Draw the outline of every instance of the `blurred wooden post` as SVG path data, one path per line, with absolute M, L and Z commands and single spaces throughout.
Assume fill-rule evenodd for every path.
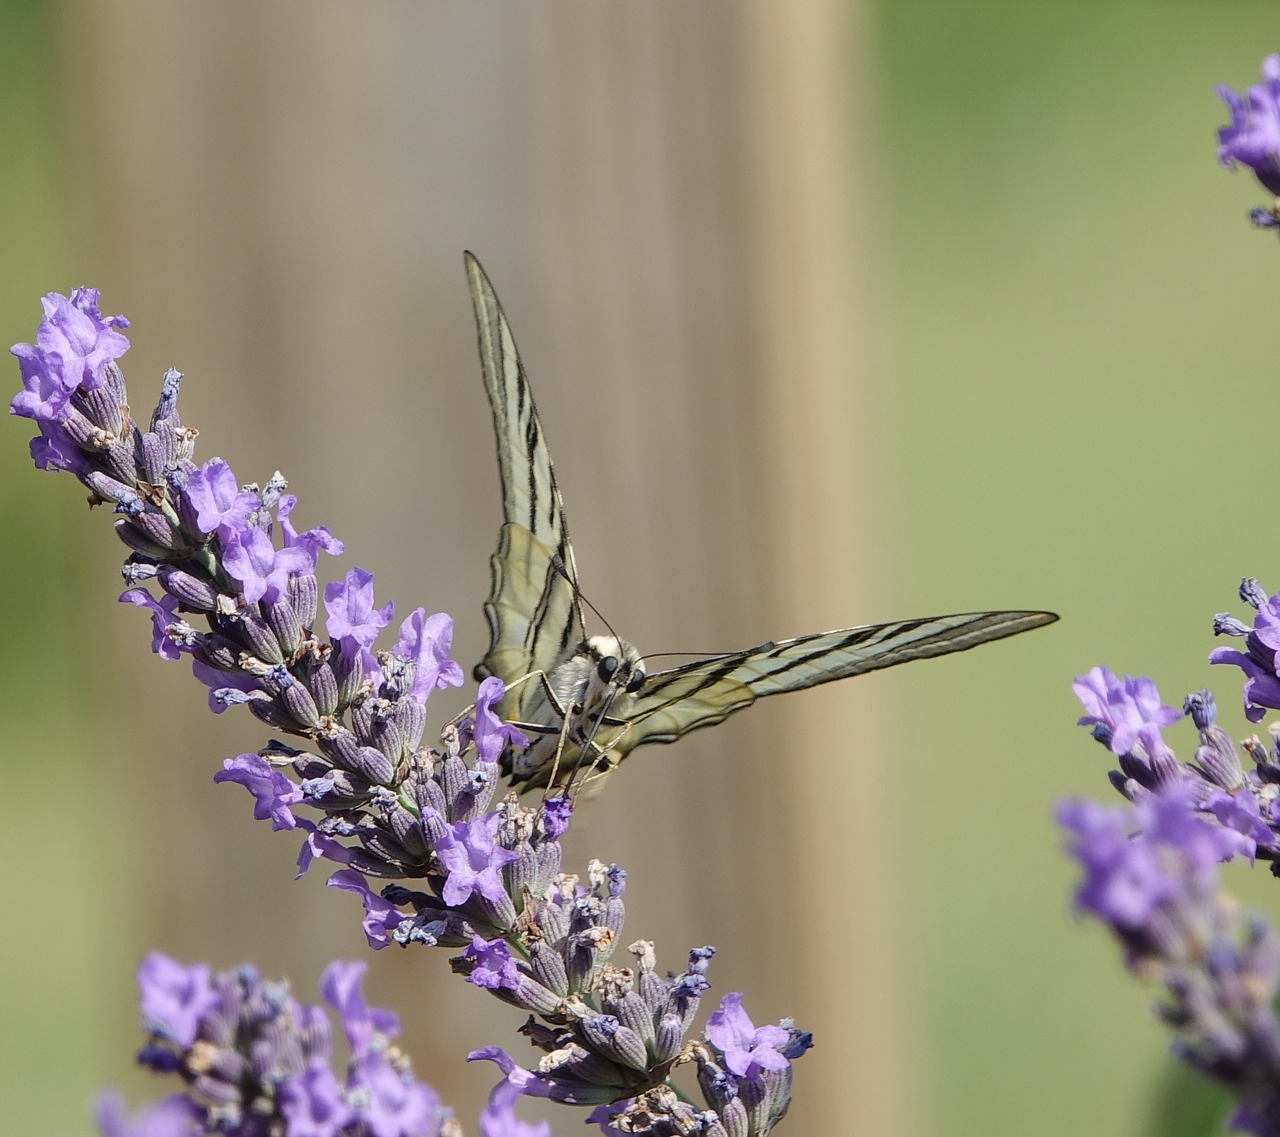
M 353 6 L 333 0 L 207 5 L 89 0 L 77 11 L 86 167 L 100 184 L 103 304 L 133 317 L 138 346 L 126 363 L 140 410 L 167 362 L 192 372 L 183 417 L 202 428 L 202 455 L 224 454 L 244 479 L 286 469 L 309 524 L 329 523 L 404 613 L 420 602 L 458 617 L 457 656 L 470 665 L 484 643 L 479 610 L 500 509 L 460 262 L 464 246 L 485 260 L 522 343 L 566 496 L 585 592 L 618 629 L 647 651 L 724 649 L 874 617 L 858 593 L 869 567 L 855 486 L 857 334 L 848 219 L 857 207 L 845 166 L 857 121 L 849 118 L 857 10 L 831 0 L 731 3 L 652 2 Z M 657 939 L 662 965 L 679 970 L 687 947 L 716 942 L 715 993 L 743 989 L 757 1022 L 792 1013 L 820 1042 L 799 1067 L 792 1132 L 903 1133 L 882 829 L 877 815 L 874 711 L 852 686 L 782 699 L 676 747 L 642 751 L 576 823 L 570 857 L 615 859 L 630 871 L 629 935 Z M 350 898 L 287 887 L 289 855 L 278 835 L 252 833 L 245 803 L 207 785 L 215 760 L 261 743 L 253 721 L 209 723 L 188 677 L 154 663 L 155 687 L 174 700 L 141 752 L 165 765 L 134 777 L 164 797 L 168 818 L 144 884 L 166 898 L 156 946 L 225 963 L 247 956 L 293 973 L 304 996 L 324 959 L 363 950 Z M 466 1046 L 513 1042 L 513 1017 L 448 976 L 444 958 L 420 951 L 376 958 L 370 997 L 395 1001 L 420 1071 L 468 1116 L 493 1073 L 456 1071 Z M 146 653 L 138 620 L 121 618 L 122 652 Z

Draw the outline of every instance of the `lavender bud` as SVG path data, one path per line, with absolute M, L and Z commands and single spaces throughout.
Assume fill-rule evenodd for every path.
M 239 664 L 242 653 L 237 645 L 223 636 L 193 632 L 188 639 L 194 658 L 218 671 L 233 674 L 244 674 Z
M 604 1014 L 585 1019 L 580 1025 L 584 1036 L 596 1050 L 602 1052 L 616 1062 L 642 1072 L 647 1069 L 648 1057 L 645 1046 L 637 1034 L 610 1015 Z
M 126 443 L 116 440 L 101 448 L 101 462 L 116 479 L 128 485 L 136 485 L 140 482 L 134 453 Z
M 307 685 L 322 716 L 332 716 L 338 712 L 338 685 L 332 669 L 326 658 L 317 659 L 314 655 L 305 655 L 302 667 Z
M 394 771 L 392 763 L 379 751 L 373 747 L 361 746 L 356 752 L 350 764 L 342 763 L 345 767 L 366 778 L 372 783 L 385 785 L 391 782 Z
M 123 518 L 114 522 L 114 528 L 117 536 L 124 544 L 138 554 L 151 560 L 162 561 L 172 557 L 172 550 L 157 544 L 129 521 Z
M 560 996 L 533 978 L 521 973 L 515 989 L 511 994 L 515 1004 L 526 1010 L 548 1017 L 558 1015 L 563 1001 Z
M 296 722 L 283 706 L 274 699 L 262 692 L 255 692 L 251 698 L 243 700 L 255 717 L 266 724 L 283 730 L 292 731 L 296 729 Z
M 159 568 L 158 575 L 161 586 L 169 594 L 175 597 L 184 608 L 201 612 L 212 612 L 216 609 L 219 593 L 212 583 L 170 565 L 164 565 Z
M 156 486 L 165 484 L 164 472 L 169 458 L 164 440 L 151 431 L 141 435 L 139 449 L 142 477 L 148 484 Z
M 652 1012 L 645 1000 L 636 992 L 628 991 L 619 998 L 608 1003 L 608 1010 L 612 1013 L 641 1039 L 647 1047 L 653 1047 L 655 1040 L 654 1018 Z
M 288 592 L 290 601 L 303 627 L 310 628 L 314 623 L 317 615 L 319 590 L 314 572 L 290 577 Z
M 266 622 L 273 632 L 282 649 L 285 658 L 292 658 L 302 645 L 303 637 L 302 627 L 298 620 L 297 614 L 292 605 L 287 599 L 282 596 L 270 604 L 263 603 L 263 609 Z
M 424 838 L 421 824 L 416 816 L 402 806 L 396 804 L 386 815 L 386 822 L 392 832 L 404 847 L 408 858 L 413 863 L 425 863 L 429 857 L 431 849 Z
M 321 726 L 320 716 L 314 700 L 306 686 L 285 670 L 282 665 L 277 672 L 277 684 L 280 699 L 298 724 L 307 730 L 316 730 Z
M 330 662 L 337 684 L 338 691 L 337 698 L 339 707 L 347 707 L 358 697 L 364 682 L 364 672 L 363 661 L 358 652 L 349 656 L 341 647 L 337 647 L 330 658 Z
M 183 378 L 182 374 L 172 367 L 167 369 L 163 378 L 160 394 L 150 422 L 150 429 L 155 432 L 162 424 L 173 428 L 181 426 L 178 416 L 177 405 L 180 384 Z M 111 378 L 118 379 L 123 391 L 123 377 L 114 363 L 109 366 L 115 369 L 115 375 Z
M 662 1015 L 656 1027 L 653 1048 L 653 1055 L 655 1063 L 661 1064 L 674 1058 L 680 1052 L 685 1032 L 685 1026 L 682 1017 L 669 1011 Z
M 1233 792 L 1245 783 L 1243 769 L 1233 741 L 1223 729 L 1214 725 L 1208 725 L 1201 730 L 1201 744 L 1195 752 L 1195 762 L 1210 781 L 1228 792 Z
M 249 612 L 238 613 L 232 618 L 239 634 L 251 653 L 258 659 L 268 664 L 274 665 L 283 664 L 285 657 L 278 640 L 267 624 Z
M 550 902 L 542 902 L 537 909 L 537 920 L 539 928 L 546 942 L 557 949 L 563 945 L 568 934 L 569 920 L 567 912 L 557 904 Z
M 425 706 L 417 700 L 407 697 L 396 702 L 394 706 L 394 719 L 404 741 L 403 745 L 407 751 L 416 751 L 420 745 L 426 722 Z
M 84 484 L 102 501 L 117 504 L 127 503 L 131 505 L 139 500 L 136 489 L 100 470 L 90 470 L 83 478 Z
M 78 394 L 83 403 L 85 415 L 99 428 L 117 437 L 121 436 L 125 426 L 125 421 L 121 413 L 120 401 L 116 394 L 110 390 L 108 384 L 104 384 L 92 390 L 85 390 L 81 388 Z
M 185 554 L 189 551 L 184 539 L 172 522 L 160 511 L 147 506 L 139 513 L 130 515 L 132 523 L 154 543 L 167 550 L 166 556 L 172 557 L 176 553 Z
M 1242 601 L 1259 610 L 1266 604 L 1268 597 L 1265 591 L 1256 579 L 1247 577 L 1242 579 L 1239 588 L 1239 596 Z
M 562 999 L 571 993 L 563 961 L 558 953 L 542 941 L 535 941 L 530 947 L 530 968 L 534 977 L 538 982 Z

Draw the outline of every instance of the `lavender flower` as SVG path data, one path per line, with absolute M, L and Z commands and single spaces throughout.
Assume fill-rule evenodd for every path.
M 318 554 L 344 551 L 324 526 L 298 533 L 291 521 L 296 502 L 278 473 L 262 486 L 239 486 L 226 462 L 194 463 L 194 433 L 177 415 L 178 372 L 168 372 L 147 432 L 132 423 L 119 367 L 124 320 L 97 315 L 97 293 L 81 289 L 69 299 L 46 297 L 46 316 L 78 329 L 74 367 L 52 350 L 60 325 L 15 348 L 25 385 L 10 410 L 35 419 L 42 431 L 31 452 L 42 469 L 71 472 L 117 514 L 116 531 L 129 549 L 124 601 L 149 611 L 155 652 L 168 660 L 188 655 L 215 711 L 240 705 L 300 746 L 276 742 L 226 761 L 214 780 L 241 784 L 253 795 L 255 817 L 304 835 L 299 872 L 322 858 L 340 866 L 328 883 L 360 898 L 368 943 L 466 948 L 451 964 L 467 981 L 532 1015 L 522 1031 L 544 1055 L 535 1071 L 523 1071 L 494 1047 L 477 1055 L 497 1059 L 517 1091 L 577 1105 L 618 1104 L 629 1133 L 668 1133 L 688 1119 L 667 1079 L 679 1065 L 695 1064 L 707 1106 L 696 1114 L 704 1131 L 747 1137 L 768 1133 L 790 1104 L 791 1061 L 807 1049 L 809 1037 L 789 1026 L 755 1028 L 734 998 L 723 1004 L 705 1038 L 691 1037 L 713 948 L 695 949 L 681 975 L 660 977 L 652 943 L 633 942 L 631 968 L 611 963 L 623 933 L 625 872 L 593 861 L 584 880 L 561 871 L 561 844 L 573 804 L 567 797 L 522 806 L 513 793 L 494 803 L 501 752 L 527 740 L 493 711 L 506 692 L 497 677 L 481 682 L 474 704 L 425 746 L 426 703 L 433 689 L 462 684 L 461 668 L 449 658 L 452 620 L 417 609 L 401 622 L 394 648 L 373 650 L 394 609 L 375 604 L 372 575 L 358 568 L 324 589 L 328 642 L 315 633 L 321 591 L 316 576 Z M 302 1062 L 265 1074 L 255 1065 L 253 1087 L 291 1134 L 337 1135 L 362 1124 L 376 1137 L 425 1131 L 423 1098 L 406 1093 L 376 1040 L 394 1034 L 394 1022 L 369 1016 L 351 992 L 352 976 L 336 964 L 324 995 L 343 1014 L 354 1063 L 343 1083 L 327 1068 L 327 1032 L 314 1012 L 289 1052 Z M 248 995 L 213 981 L 220 1008 L 206 1016 L 208 994 L 198 973 L 181 972 L 147 982 L 158 1040 L 148 1051 L 155 1069 L 195 1069 L 189 1049 L 216 1042 L 220 1064 L 201 1064 L 194 1083 L 210 1102 L 244 1112 L 245 1065 L 224 1029 Z M 512 1114 L 504 1093 L 493 1098 L 484 1122 L 494 1134 L 529 1132 Z

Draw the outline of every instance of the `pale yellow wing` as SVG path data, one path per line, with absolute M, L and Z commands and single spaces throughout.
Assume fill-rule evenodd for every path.
M 491 562 L 491 590 L 484 607 L 491 629 L 490 647 L 476 670 L 477 676 L 496 675 L 509 685 L 536 671 L 550 672 L 584 637 L 574 562 L 563 505 L 529 385 L 508 323 L 486 274 L 474 256 L 467 252 L 465 260 L 477 327 L 479 352 L 495 430 L 505 520 Z M 523 683 L 499 708 L 504 717 L 520 720 L 537 699 L 537 680 Z

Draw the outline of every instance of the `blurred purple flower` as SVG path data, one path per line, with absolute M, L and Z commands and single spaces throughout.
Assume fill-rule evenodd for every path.
M 1244 98 L 1230 87 L 1219 85 L 1216 89 L 1231 113 L 1231 122 L 1218 130 L 1220 164 L 1232 170 L 1237 162 L 1252 169 L 1259 182 L 1272 194 L 1280 195 L 1280 55 L 1269 55 L 1263 61 L 1261 67 L 1262 82 L 1249 88 Z
M 177 1094 L 141 1108 L 130 1116 L 126 1116 L 123 1100 L 118 1093 L 108 1092 L 99 1096 L 94 1107 L 95 1121 L 103 1137 L 198 1137 L 207 1132 L 204 1123 L 205 1111 L 184 1094 Z
M 1084 877 L 1076 891 L 1075 898 L 1077 907 L 1121 928 L 1133 930 L 1144 926 L 1157 906 L 1175 891 L 1176 883 L 1161 867 L 1150 844 L 1145 841 L 1131 839 L 1132 811 L 1126 807 L 1109 808 L 1088 800 L 1072 799 L 1061 802 L 1056 811 L 1057 822 L 1075 836 L 1067 848 L 1084 869 Z
M 137 972 L 141 1008 L 147 1029 L 185 1048 L 194 1042 L 201 1018 L 218 1005 L 220 999 L 210 982 L 210 967 L 198 964 L 187 967 L 158 952 L 153 952 L 144 958 Z

